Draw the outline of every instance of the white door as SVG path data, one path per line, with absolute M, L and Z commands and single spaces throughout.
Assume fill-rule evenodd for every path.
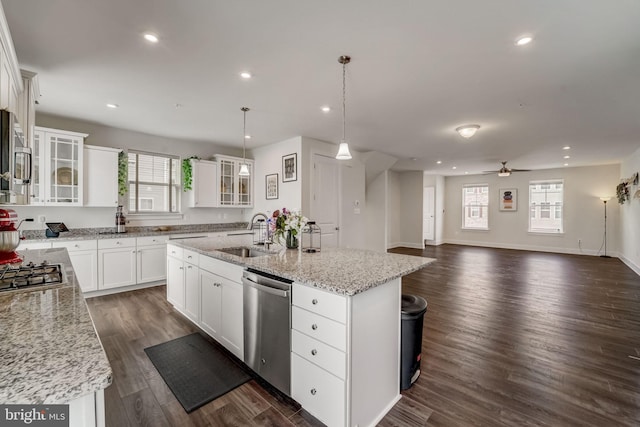
M 338 247 L 340 243 L 339 232 L 340 167 L 336 159 L 314 154 L 313 159 L 313 194 L 311 202 L 312 209 L 309 219 L 315 220 L 317 225 L 321 228 L 321 247 Z
M 432 186 L 428 187 L 424 187 L 423 198 L 423 240 L 435 240 L 435 187 Z

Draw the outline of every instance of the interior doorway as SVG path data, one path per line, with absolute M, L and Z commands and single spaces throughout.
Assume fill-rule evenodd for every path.
M 431 241 L 435 240 L 435 187 L 431 186 L 426 186 L 423 191 L 423 246 L 426 241 Z
M 340 228 L 340 167 L 337 160 L 333 158 L 324 156 L 317 154 L 313 154 L 313 191 L 311 203 L 311 220 L 315 220 L 317 225 L 321 228 L 321 243 L 322 247 L 338 247 L 340 243 L 340 236 L 339 232 Z

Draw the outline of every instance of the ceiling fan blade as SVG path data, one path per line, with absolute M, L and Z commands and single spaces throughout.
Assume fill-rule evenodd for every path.
M 526 169 L 521 169 L 511 168 L 510 170 L 513 172 L 525 172 L 530 171 L 532 170 Z

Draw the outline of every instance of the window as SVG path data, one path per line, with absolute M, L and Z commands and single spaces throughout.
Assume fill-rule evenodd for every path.
M 129 213 L 136 214 L 140 213 L 144 214 L 173 213 L 179 212 L 180 161 L 177 156 L 139 152 L 129 150 L 128 157 Z
M 488 208 L 489 194 L 488 185 L 484 184 L 480 184 L 476 185 L 464 185 L 462 194 L 463 198 L 463 222 L 462 227 L 469 229 L 488 229 Z
M 553 180 L 551 181 L 533 181 L 529 183 L 529 203 L 530 211 L 529 232 L 554 233 L 563 233 L 563 180 Z

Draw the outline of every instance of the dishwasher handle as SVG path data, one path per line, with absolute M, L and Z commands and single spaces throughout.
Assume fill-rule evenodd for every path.
M 242 277 L 242 282 L 245 286 L 249 286 L 265 292 L 270 294 L 285 298 L 289 298 L 289 291 L 276 288 L 259 284 L 251 280 L 246 277 Z

